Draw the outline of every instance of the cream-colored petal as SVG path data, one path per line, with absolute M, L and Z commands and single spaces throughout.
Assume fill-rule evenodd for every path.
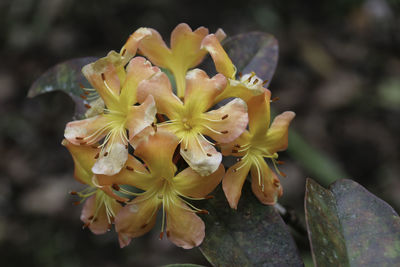
M 174 177 L 175 172 L 176 168 L 172 161 L 174 153 L 179 142 L 178 138 L 173 134 L 169 132 L 160 130 L 151 135 L 149 135 L 147 139 L 143 139 L 143 141 L 138 144 L 134 154 L 145 162 L 151 173 L 155 177 L 161 177 L 170 178 Z
M 153 77 L 148 80 L 144 80 L 139 84 L 137 97 L 139 102 L 140 103 L 144 102 L 149 95 L 153 96 L 156 103 L 157 111 L 159 113 L 167 115 L 171 119 L 178 117 L 179 114 L 183 107 L 183 105 L 181 101 L 172 91 L 171 85 L 169 80 L 165 73 L 161 72 L 157 72 Z
M 238 162 L 229 168 L 226 173 L 222 181 L 222 187 L 229 204 L 231 208 L 236 209 L 241 195 L 243 185 L 250 170 L 251 163 L 244 160 L 239 162 Z
M 272 205 L 276 204 L 277 200 L 283 193 L 282 187 L 276 174 L 272 171 L 264 160 L 261 156 L 258 160 L 260 167 L 260 176 L 255 165 L 253 165 L 251 169 L 252 182 L 252 190 L 261 203 L 268 205 Z
M 160 34 L 154 29 L 148 28 L 151 33 L 152 34 L 148 35 L 140 41 L 139 48 L 140 52 L 150 60 L 154 64 L 160 67 L 167 68 L 168 66 L 168 62 L 172 60 L 172 53 L 163 40 Z
M 154 122 L 156 113 L 156 105 L 153 97 L 150 94 L 146 99 L 141 105 L 135 106 L 131 106 L 129 112 L 127 116 L 127 120 L 125 125 L 129 132 L 129 140 L 133 140 L 134 137 L 145 128 L 149 126 Z
M 228 143 L 233 141 L 241 135 L 245 130 L 247 126 L 248 121 L 247 106 L 245 102 L 238 98 L 236 98 L 227 104 L 216 110 L 213 110 L 204 114 L 203 119 L 202 125 L 204 125 L 204 131 L 205 135 L 209 136 L 219 143 Z
M 202 176 L 207 176 L 211 174 L 217 170 L 222 160 L 222 156 L 221 153 L 217 152 L 215 148 L 207 142 L 199 135 L 189 135 L 182 141 L 181 146 L 180 154 L 185 160 L 191 168 Z
M 219 73 L 221 73 L 226 76 L 225 77 L 233 79 L 236 73 L 236 69 L 232 62 L 220 43 L 220 42 L 217 37 L 221 37 L 220 34 L 217 36 L 213 34 L 208 34 L 203 40 L 201 46 L 201 48 L 207 50 L 210 54 L 213 59 L 216 69 Z
M 127 41 L 121 50 L 120 53 L 123 57 L 124 65 L 133 57 L 134 57 L 137 51 L 140 41 L 144 38 L 151 35 L 152 33 L 150 29 L 141 27 L 143 28 L 141 28 L 137 29 L 134 33 L 130 35 Z
M 121 248 L 126 246 L 130 243 L 131 239 L 142 235 L 146 233 L 152 229 L 156 221 L 157 213 L 161 203 L 158 198 L 152 198 L 146 199 L 148 195 L 144 195 L 134 199 L 131 204 L 129 204 L 122 208 L 115 218 L 115 226 L 118 233 Z
M 222 164 L 220 164 L 218 169 L 209 176 L 202 176 L 190 168 L 187 168 L 178 174 L 173 180 L 174 187 L 178 192 L 184 196 L 187 196 L 197 198 L 201 198 L 206 196 L 212 192 L 220 182 L 225 173 L 224 168 Z
M 100 140 L 109 132 L 105 127 L 109 124 L 110 120 L 109 118 L 103 115 L 98 115 L 96 116 L 82 120 L 74 121 L 67 123 L 64 134 L 64 137 L 70 142 L 76 145 L 91 145 L 98 142 Z
M 160 69 L 151 65 L 150 61 L 148 61 L 142 57 L 134 57 L 129 63 L 126 68 L 126 78 L 121 91 L 120 97 L 121 105 L 132 106 L 137 102 L 137 88 L 140 82 L 151 77 L 151 76 L 160 71 Z
M 278 151 L 282 151 L 287 149 L 288 143 L 288 128 L 290 123 L 295 116 L 295 112 L 287 111 L 275 117 L 275 118 L 270 127 L 267 133 L 264 144 L 265 148 L 272 154 Z
M 99 154 L 99 157 L 91 170 L 94 174 L 98 174 L 109 175 L 109 176 L 117 174 L 123 167 L 128 158 L 128 150 L 126 144 L 123 140 L 119 139 L 111 143 L 109 142 L 103 152 Z
M 180 201 L 178 205 L 167 208 L 167 233 L 168 239 L 176 245 L 185 249 L 190 249 L 199 246 L 202 242 L 204 238 L 205 234 L 205 226 L 203 221 L 193 212 L 188 210 L 190 209 L 187 205 Z
M 218 95 L 225 89 L 226 83 L 226 79 L 222 74 L 218 74 L 211 78 L 202 70 L 198 69 L 195 69 L 188 72 L 186 76 L 186 88 L 184 100 L 184 106 L 186 111 L 191 114 L 200 114 L 206 111 L 213 106 L 213 101 L 217 95 Z

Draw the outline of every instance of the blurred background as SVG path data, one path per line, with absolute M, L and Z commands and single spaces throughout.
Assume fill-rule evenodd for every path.
M 209 265 L 197 249 L 189 251 L 177 248 L 166 240 L 159 241 L 157 227 L 149 234 L 133 241 L 129 247 L 120 249 L 114 232 L 98 237 L 81 228 L 79 217 L 81 207 L 70 205 L 74 201 L 67 192 L 81 188 L 72 177 L 73 165 L 69 154 L 60 144 L 66 122 L 70 121 L 73 113 L 73 102 L 63 93 L 52 93 L 32 99 L 25 98 L 30 85 L 48 68 L 70 58 L 86 56 L 104 56 L 110 49 L 119 50 L 129 35 L 136 29 L 143 26 L 156 28 L 167 41 L 171 31 L 179 22 L 186 22 L 194 29 L 202 25 L 214 32 L 221 26 L 229 36 L 252 31 L 262 31 L 274 34 L 280 43 L 280 60 L 270 87 L 273 95 L 281 99 L 272 105 L 279 112 L 292 109 L 297 115 L 292 127 L 309 145 L 328 158 L 339 178 L 352 178 L 400 211 L 400 0 L 357 0 L 311 1 L 307 4 L 302 1 L 188 1 L 154 0 L 141 1 L 125 0 L 104 1 L 52 0 L 1 0 L 0 5 L 0 256 L 3 266 L 160 266 L 166 264 L 188 262 Z M 330 175 L 319 175 L 319 155 L 312 153 L 303 161 L 292 158 L 302 146 L 294 143 L 292 151 L 280 154 L 286 163 L 281 169 L 288 175 L 282 181 L 285 193 L 280 203 L 292 210 L 303 220 L 303 202 L 305 178 L 310 176 L 326 186 L 334 180 Z M 297 241 L 304 257 L 308 261 L 306 236 L 299 235 Z

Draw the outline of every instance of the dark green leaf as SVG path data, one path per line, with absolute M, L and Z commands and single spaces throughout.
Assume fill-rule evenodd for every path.
M 274 208 L 270 206 L 264 206 L 254 197 L 248 182 L 244 185 L 242 196 L 236 211 L 230 208 L 220 187 L 216 190 L 214 199 L 208 201 L 207 205 L 210 215 L 204 217 L 206 224 L 206 237 L 200 248 L 205 256 L 214 266 L 303 266 L 302 262 L 294 242 L 289 232 L 287 227 L 280 216 Z
M 254 71 L 258 77 L 264 80 L 268 80 L 266 87 L 269 85 L 269 82 L 272 78 L 276 68 L 278 60 L 279 49 L 278 48 L 278 42 L 273 35 L 261 32 L 249 32 L 251 33 L 239 34 L 227 39 L 224 43 L 224 47 L 229 56 L 236 67 L 238 71 L 242 72 L 244 74 Z
M 343 179 L 336 182 L 327 189 L 323 188 L 313 180 L 307 179 L 305 205 L 307 226 L 311 245 L 314 262 L 316 266 L 396 266 L 400 261 L 400 219 L 397 213 L 385 202 L 372 194 L 354 181 Z
M 34 97 L 41 94 L 56 91 L 61 91 L 69 95 L 75 103 L 75 118 L 82 118 L 86 110 L 85 105 L 87 102 L 80 97 L 83 92 L 79 85 L 81 84 L 86 87 L 91 87 L 81 71 L 82 67 L 87 64 L 95 61 L 98 58 L 90 57 L 86 57 L 84 58 L 78 58 L 69 60 L 58 64 L 48 70 L 37 79 L 30 88 L 28 93 L 28 97 Z

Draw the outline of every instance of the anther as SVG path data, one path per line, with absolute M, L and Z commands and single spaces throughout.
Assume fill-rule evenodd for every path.
M 103 156 L 105 157 L 108 156 L 109 153 L 107 152 L 105 152 Z
M 94 149 L 97 149 L 99 147 L 95 145 L 90 146 Z
M 239 72 L 238 75 L 240 79 L 242 76 L 242 72 Z
M 253 83 L 253 85 L 257 84 L 259 80 L 257 79 L 255 79 Z
M 238 150 L 236 149 L 232 149 L 232 153 L 238 153 Z
M 76 140 L 83 140 L 85 138 L 81 137 L 75 137 Z
M 281 165 L 285 163 L 284 161 L 276 161 L 277 164 Z
M 126 169 L 130 171 L 134 171 L 134 168 L 130 167 L 131 166 L 126 166 Z
M 242 148 L 241 147 L 239 144 L 235 144 L 234 147 L 238 148 Z
M 268 82 L 268 80 L 264 80 L 262 84 L 263 85 L 267 84 Z
M 288 176 L 284 173 L 285 172 L 279 171 L 281 176 L 285 177 Z
M 92 220 L 94 217 L 92 214 L 89 218 L 88 216 L 88 220 Z
M 86 145 L 88 143 L 86 142 L 81 142 L 80 145 Z
M 227 134 L 228 132 L 228 130 L 225 130 L 220 132 L 223 134 Z
M 85 95 L 89 95 L 89 92 L 87 91 L 84 92 Z
M 205 154 L 209 157 L 213 156 L 209 153 Z
M 121 190 L 120 189 L 119 185 L 115 184 L 112 184 L 112 188 L 117 191 Z
M 101 77 L 104 82 L 105 80 L 105 74 L 103 73 L 101 73 Z
M 228 118 L 229 115 L 227 114 L 225 115 L 220 119 L 223 120 L 225 119 Z
M 126 53 L 126 49 L 123 49 L 121 52 L 121 53 L 122 58 L 125 54 Z
M 72 191 L 68 193 L 71 195 L 77 195 L 79 194 L 75 191 Z
M 81 98 L 86 100 L 87 98 L 87 96 L 83 94 L 79 96 L 81 97 Z
M 169 239 L 170 235 L 170 231 L 167 230 L 166 233 L 166 234 Z
M 91 107 L 91 105 L 87 104 L 83 105 L 88 109 L 92 108 Z
M 80 201 L 76 201 L 71 204 L 75 205 L 78 205 L 82 202 Z
M 83 84 L 81 83 L 79 83 L 79 87 L 82 89 L 84 89 L 85 88 Z
M 161 232 L 159 236 L 159 239 L 162 240 L 163 238 L 164 232 Z
M 188 149 L 186 148 L 184 148 L 184 150 L 186 153 Z
M 208 214 L 210 213 L 206 210 L 200 210 L 196 213 L 203 214 Z
M 97 153 L 94 158 L 97 159 L 99 158 L 99 153 Z
M 215 197 L 213 195 L 209 195 L 204 197 L 206 199 L 212 199 Z
M 271 99 L 270 102 L 274 102 L 279 100 L 281 98 L 277 97 L 275 97 Z
M 125 145 L 125 149 L 128 149 L 130 147 L 127 145 Z

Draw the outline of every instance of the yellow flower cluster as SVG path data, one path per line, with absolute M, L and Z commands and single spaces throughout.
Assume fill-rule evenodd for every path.
M 154 227 L 159 209 L 162 215 L 161 239 L 165 233 L 169 240 L 178 246 L 188 249 L 200 245 L 205 235 L 205 224 L 196 214 L 209 213 L 194 206 L 188 201 L 206 199 L 221 181 L 224 192 L 231 207 L 236 209 L 246 177 L 251 172 L 253 192 L 263 204 L 274 205 L 282 192 L 280 181 L 264 159 L 267 158 L 280 175 L 277 165 L 278 151 L 286 150 L 288 143 L 288 127 L 295 114 L 289 111 L 277 116 L 270 126 L 270 91 L 263 87 L 265 83 L 253 73 L 237 76 L 235 67 L 219 42 L 226 37 L 221 29 L 210 35 L 207 28 L 201 27 L 194 31 L 186 24 L 180 24 L 172 31 L 170 48 L 166 45 L 159 33 L 153 29 L 141 28 L 132 34 L 119 53 L 112 51 L 105 57 L 85 66 L 82 72 L 94 88 L 83 88 L 83 97 L 89 101 L 86 119 L 67 123 L 62 144 L 70 151 L 75 164 L 75 178 L 88 186 L 84 191 L 70 193 L 81 198 L 76 204 L 84 202 L 81 219 L 94 234 L 104 234 L 114 223 L 121 247 L 128 245 L 133 238 L 143 235 Z M 205 71 L 195 68 L 208 53 L 212 56 L 218 74 L 210 78 Z M 223 156 L 232 155 L 237 157 L 237 163 L 226 170 L 221 163 Z M 216 109 L 212 109 L 219 101 L 233 97 L 230 102 Z M 173 75 L 168 78 L 166 70 Z

